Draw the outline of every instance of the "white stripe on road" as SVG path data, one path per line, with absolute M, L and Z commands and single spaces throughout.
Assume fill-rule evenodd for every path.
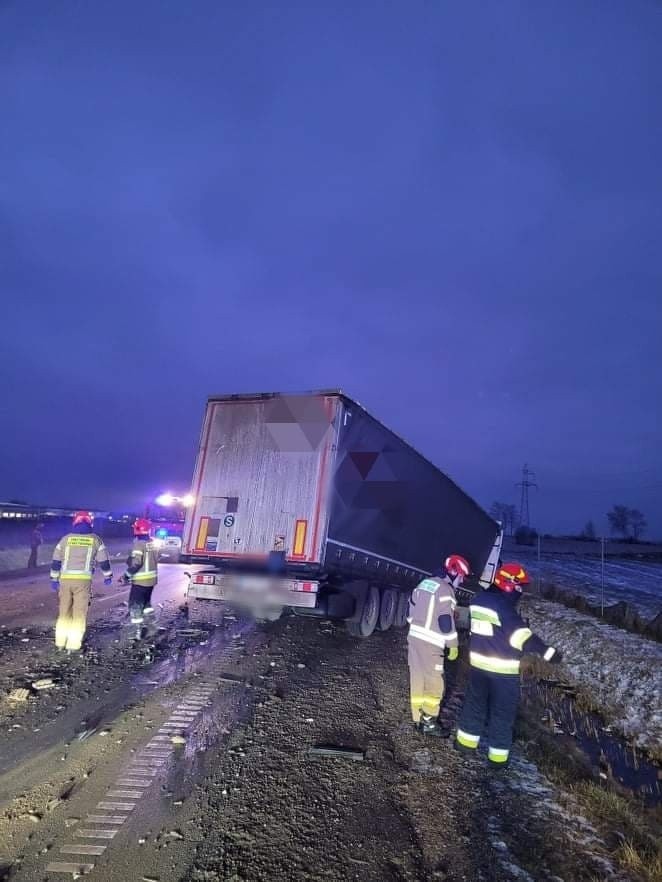
M 108 790 L 104 799 L 96 805 L 99 812 L 121 812 L 125 814 L 89 814 L 85 822 L 90 825 L 106 825 L 97 827 L 92 826 L 74 831 L 74 839 L 113 840 L 140 800 L 148 790 L 175 749 L 172 739 L 173 735 L 186 732 L 209 705 L 216 688 L 212 685 L 197 684 L 187 695 L 172 713 L 169 719 L 131 761 L 116 780 L 114 787 Z M 92 863 L 71 863 L 63 861 L 52 861 L 46 867 L 46 873 L 66 874 L 75 877 L 90 874 L 96 865 Z M 106 844 L 89 844 L 74 842 L 60 847 L 60 854 L 101 856 L 107 848 Z M 103 597 L 104 602 L 125 595 L 125 590 L 119 594 Z

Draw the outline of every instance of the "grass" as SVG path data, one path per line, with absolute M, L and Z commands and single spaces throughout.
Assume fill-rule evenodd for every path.
M 642 854 L 639 849 L 630 842 L 625 842 L 616 853 L 616 857 L 620 865 L 628 871 L 640 877 L 647 882 L 662 882 L 662 856 L 658 850 L 657 855 Z

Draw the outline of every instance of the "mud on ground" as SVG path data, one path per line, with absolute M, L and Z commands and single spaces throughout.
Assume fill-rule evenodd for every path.
M 342 628 L 325 622 L 289 619 L 268 627 L 268 639 L 244 665 L 245 676 L 257 677 L 250 720 L 233 732 L 228 745 L 207 757 L 208 774 L 198 794 L 197 820 L 204 834 L 185 882 L 225 880 L 412 880 L 569 880 L 624 879 L 611 865 L 603 841 L 566 795 L 561 796 L 533 765 L 516 756 L 510 776 L 494 778 L 482 760 L 467 760 L 453 751 L 449 741 L 422 738 L 413 732 L 409 720 L 405 637 L 399 630 L 375 635 L 366 642 L 350 638 Z M 309 748 L 328 744 L 365 752 L 363 761 L 312 757 Z

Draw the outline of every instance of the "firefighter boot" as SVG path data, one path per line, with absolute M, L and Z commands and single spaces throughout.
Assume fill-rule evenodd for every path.
M 418 731 L 425 736 L 445 737 L 442 730 L 438 724 L 437 720 L 433 716 L 421 713 L 420 723 L 418 725 Z
M 451 737 L 454 729 L 454 722 L 451 718 L 451 714 L 447 713 L 445 714 L 442 712 L 436 722 L 439 732 L 439 736 L 447 739 Z

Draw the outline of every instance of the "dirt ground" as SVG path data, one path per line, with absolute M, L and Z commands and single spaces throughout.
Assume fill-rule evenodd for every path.
M 67 877 L 45 871 L 64 842 L 71 841 L 103 795 L 122 775 L 176 706 L 200 681 L 212 685 L 209 706 L 186 734 L 186 747 L 174 751 L 103 854 L 94 858 L 90 877 L 110 882 L 216 882 L 220 880 L 366 880 L 430 880 L 492 882 L 515 879 L 575 882 L 640 878 L 614 866 L 605 837 L 588 822 L 570 792 L 551 785 L 518 746 L 508 775 L 491 773 L 482 757 L 468 760 L 453 751 L 450 741 L 420 738 L 409 723 L 405 634 L 397 629 L 362 640 L 350 637 L 342 626 L 318 620 L 288 618 L 264 627 L 235 622 L 213 633 L 188 633 L 175 612 L 167 630 L 161 634 L 152 660 L 103 636 L 113 623 L 101 623 L 95 637 L 102 645 L 63 671 L 60 695 L 32 698 L 34 709 L 4 716 L 5 737 L 0 754 L 0 879 L 27 882 Z M 360 759 L 322 757 L 309 752 L 320 745 L 357 751 Z M 5 648 L 17 671 L 25 643 Z M 461 699 L 461 678 L 450 704 L 457 709 Z
M 467 760 L 454 752 L 449 741 L 422 740 L 408 724 L 407 677 L 404 635 L 396 630 L 359 642 L 331 623 L 291 620 L 273 625 L 267 641 L 247 663 L 250 671 L 265 677 L 253 696 L 252 716 L 209 761 L 210 772 L 197 798 L 198 822 L 205 834 L 186 879 L 192 882 L 227 879 L 384 880 L 616 879 L 596 832 L 560 804 L 553 789 L 526 760 L 516 759 L 511 777 L 494 777 L 482 760 Z M 309 748 L 326 743 L 365 752 L 363 761 L 312 757 Z

